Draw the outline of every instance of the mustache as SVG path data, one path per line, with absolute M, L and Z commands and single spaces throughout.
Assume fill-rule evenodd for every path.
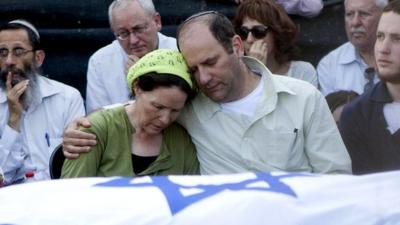
M 13 65 L 11 65 L 0 69 L 0 87 L 5 89 L 6 85 L 7 76 L 10 72 L 12 74 L 12 78 L 11 85 L 13 86 L 23 80 L 28 79 L 30 80 L 29 86 L 21 96 L 21 100 L 23 103 L 25 111 L 32 105 L 38 104 L 41 100 L 39 86 L 37 82 L 37 75 L 39 70 L 35 69 L 32 65 L 24 65 L 24 68 L 20 69 Z
M 12 77 L 11 85 L 13 86 L 15 85 L 24 79 L 26 79 L 28 78 L 26 73 L 24 70 L 17 68 L 16 67 L 12 65 L 13 66 L 8 66 L 5 68 L 0 70 L 0 74 L 1 80 L 5 83 L 7 79 L 7 76 L 10 72 L 13 76 Z
M 366 30 L 362 27 L 355 27 L 350 29 L 351 33 L 358 33 L 356 32 L 361 33 L 366 33 Z

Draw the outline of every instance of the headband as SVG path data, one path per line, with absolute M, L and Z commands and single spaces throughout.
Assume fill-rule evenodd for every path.
M 185 60 L 179 51 L 170 49 L 158 49 L 147 54 L 141 58 L 130 68 L 128 73 L 127 78 L 129 89 L 131 89 L 134 81 L 139 77 L 146 74 L 151 72 L 155 72 L 161 74 L 169 74 L 178 76 L 185 80 L 192 89 L 193 85 Z

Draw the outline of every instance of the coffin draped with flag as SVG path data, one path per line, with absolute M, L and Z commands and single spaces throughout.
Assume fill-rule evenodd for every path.
M 0 188 L 0 224 L 25 225 L 29 224 L 54 225 L 72 224 L 76 225 L 99 224 L 150 224 L 215 225 L 228 224 L 316 225 L 378 225 L 400 225 L 400 171 L 359 176 L 343 175 L 318 175 L 298 173 L 249 173 L 230 175 L 196 176 L 167 176 L 130 178 L 122 177 L 69 179 L 38 182 Z

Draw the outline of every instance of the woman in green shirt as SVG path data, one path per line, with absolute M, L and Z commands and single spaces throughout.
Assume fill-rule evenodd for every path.
M 97 136 L 97 144 L 87 153 L 81 155 L 78 159 L 66 160 L 63 165 L 61 177 L 125 176 L 159 175 L 182 174 L 199 174 L 199 165 L 196 155 L 195 148 L 186 130 L 174 122 L 184 106 L 195 94 L 187 66 L 181 54 L 175 50 L 160 49 L 149 53 L 143 57 L 130 68 L 127 77 L 129 87 L 135 97 L 135 101 L 125 105 L 96 112 L 88 116 L 92 127 L 80 129 L 89 131 Z

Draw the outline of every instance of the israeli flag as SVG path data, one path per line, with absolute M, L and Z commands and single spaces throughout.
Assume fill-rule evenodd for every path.
M 0 224 L 25 225 L 33 224 L 48 225 L 86 225 L 90 224 L 111 225 L 115 224 L 156 225 L 233 225 L 237 224 L 299 225 L 400 225 L 400 171 L 359 176 L 345 175 L 320 175 L 300 173 L 249 173 L 229 175 L 195 176 L 163 176 L 128 178 L 124 177 L 96 178 L 84 178 L 46 181 L 22 184 L 0 188 Z

